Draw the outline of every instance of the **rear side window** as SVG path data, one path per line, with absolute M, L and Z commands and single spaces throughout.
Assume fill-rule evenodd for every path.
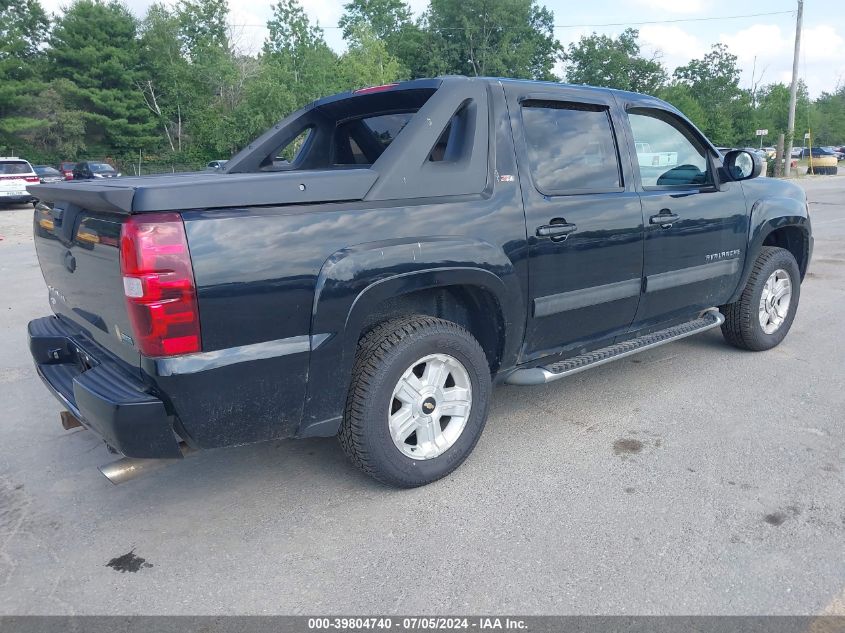
M 274 159 L 274 164 L 287 165 L 293 164 L 299 157 L 307 143 L 313 132 L 313 127 L 308 127 L 303 130 L 283 148 L 276 153 L 278 154 Z
M 540 101 L 526 101 L 521 110 L 530 170 L 536 187 L 543 194 L 561 194 L 591 191 L 618 191 L 622 186 L 617 149 L 609 114 L 607 108 L 588 104 Z
M 27 161 L 0 161 L 0 175 L 7 175 L 30 174 L 34 172 Z

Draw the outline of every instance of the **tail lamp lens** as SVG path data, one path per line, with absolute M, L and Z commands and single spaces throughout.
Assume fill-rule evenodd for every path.
M 142 354 L 155 357 L 179 355 L 201 351 L 201 343 L 198 308 L 193 272 L 184 225 L 178 213 L 132 215 L 122 226 L 120 246 L 121 269 L 128 311 L 137 347 Z

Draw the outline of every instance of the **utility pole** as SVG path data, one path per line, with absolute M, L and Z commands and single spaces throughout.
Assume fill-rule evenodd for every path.
M 800 45 L 803 15 L 803 0 L 798 0 L 798 4 L 795 39 L 792 76 L 792 81 L 790 89 L 790 98 L 788 116 L 787 147 L 785 153 L 784 175 L 789 177 L 791 168 L 790 162 L 794 139 L 795 125 L 795 115 L 797 95 Z

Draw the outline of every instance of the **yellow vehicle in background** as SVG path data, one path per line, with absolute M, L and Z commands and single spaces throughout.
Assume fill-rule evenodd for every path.
M 807 174 L 820 174 L 835 175 L 838 171 L 836 154 L 822 147 L 813 147 L 811 148 L 803 148 L 801 152 L 800 158 L 808 160 L 808 165 Z

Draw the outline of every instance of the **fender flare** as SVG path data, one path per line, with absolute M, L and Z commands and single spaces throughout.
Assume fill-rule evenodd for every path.
M 453 286 L 471 286 L 489 293 L 498 303 L 503 341 L 501 347 L 501 365 L 508 366 L 515 362 L 523 336 L 525 324 L 525 298 L 512 263 L 501 249 L 481 240 L 459 237 L 431 237 L 412 240 L 393 240 L 365 244 L 338 251 L 325 262 L 318 277 L 312 312 L 312 346 L 305 406 L 297 437 L 328 436 L 336 434 L 341 422 L 358 340 L 373 309 L 387 299 L 423 290 Z
M 738 285 L 730 299 L 727 303 L 732 303 L 738 300 L 742 293 L 749 278 L 755 262 L 766 238 L 774 231 L 786 227 L 798 227 L 804 236 L 805 244 L 806 261 L 798 263 L 803 275 L 809 263 L 812 247 L 810 220 L 806 206 L 795 198 L 778 196 L 762 198 L 756 201 L 752 207 L 749 228 L 748 244 L 743 271 Z

